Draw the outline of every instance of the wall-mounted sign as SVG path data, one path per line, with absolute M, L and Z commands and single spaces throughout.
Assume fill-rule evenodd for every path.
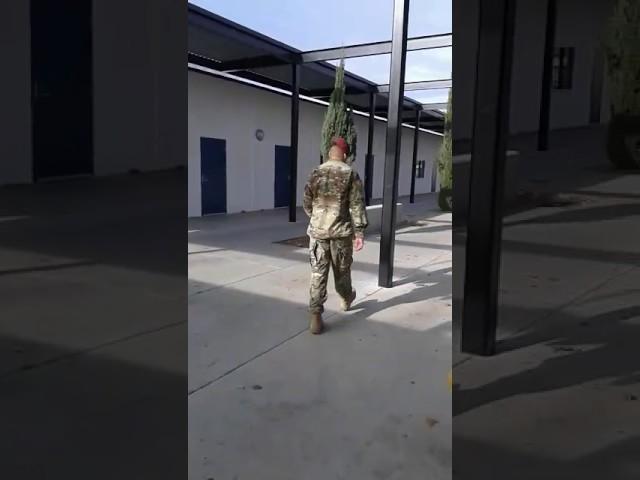
M 257 129 L 255 133 L 255 136 L 258 141 L 262 141 L 264 138 L 264 131 L 261 129 Z

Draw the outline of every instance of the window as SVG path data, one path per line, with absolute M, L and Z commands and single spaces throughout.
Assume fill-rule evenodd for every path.
M 425 174 L 425 167 L 426 161 L 422 160 L 417 162 L 416 167 L 416 178 L 424 178 Z
M 555 49 L 553 60 L 552 83 L 554 89 L 572 89 L 572 82 L 574 62 L 574 47 L 562 47 Z

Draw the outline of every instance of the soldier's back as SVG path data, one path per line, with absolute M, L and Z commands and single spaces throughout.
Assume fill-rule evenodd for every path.
M 330 160 L 317 167 L 312 183 L 312 187 L 317 198 L 326 202 L 337 203 L 344 203 L 348 201 L 348 193 L 353 169 L 346 163 L 333 160 Z
M 353 232 L 349 210 L 349 197 L 353 172 L 352 167 L 341 161 L 329 160 L 316 168 L 311 174 L 308 186 L 311 191 L 312 199 L 312 212 L 309 230 L 309 234 L 316 238 L 338 238 L 350 236 Z

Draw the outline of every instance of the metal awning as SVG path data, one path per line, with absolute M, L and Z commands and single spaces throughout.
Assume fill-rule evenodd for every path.
M 299 91 L 300 95 L 323 99 L 327 99 L 333 89 L 337 67 L 325 61 L 306 62 L 303 57 L 304 52 L 194 5 L 188 4 L 188 40 L 189 62 L 277 88 L 291 90 L 292 82 L 292 64 L 298 63 L 300 72 Z M 376 93 L 376 115 L 386 118 L 388 109 L 388 88 L 380 87 L 374 83 L 345 70 L 346 100 L 348 105 L 357 110 L 367 112 L 369 108 L 369 93 Z M 422 106 L 418 101 L 405 97 L 403 103 L 406 114 L 402 117 L 409 123 L 415 123 L 415 110 L 422 110 L 420 127 L 441 133 L 444 127 L 442 115 L 438 112 Z M 446 47 L 451 42 L 448 36 L 434 36 L 416 39 L 416 44 L 431 42 L 434 48 Z M 375 48 L 384 48 L 383 42 Z

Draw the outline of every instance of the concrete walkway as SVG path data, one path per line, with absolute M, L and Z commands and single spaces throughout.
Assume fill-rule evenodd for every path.
M 451 479 L 451 393 L 446 382 L 451 363 L 451 216 L 432 210 L 432 194 L 406 209 L 412 219 L 422 218 L 418 224 L 400 229 L 397 235 L 394 289 L 381 289 L 377 286 L 378 238 L 367 238 L 364 250 L 355 255 L 353 278 L 359 296 L 351 312 L 337 313 L 338 302 L 331 283 L 325 316 L 329 330 L 317 338 L 307 332 L 307 312 L 309 269 L 306 249 L 272 243 L 305 235 L 305 218 L 302 213 L 297 224 L 289 224 L 284 210 L 190 220 L 189 247 L 189 426 L 190 480 L 292 480 Z
M 526 153 L 521 176 L 525 190 L 565 195 L 569 203 L 527 209 L 507 216 L 504 223 L 497 355 L 484 358 L 459 353 L 458 327 L 454 336 L 455 424 L 453 442 L 456 455 L 469 460 L 456 466 L 454 478 L 499 479 L 640 479 L 640 405 L 640 359 L 638 355 L 640 262 L 640 199 L 637 174 L 611 171 L 604 154 L 601 129 L 569 132 L 554 138 L 553 147 L 548 153 Z M 455 233 L 454 326 L 459 326 L 464 266 L 464 232 Z
M 2 478 L 87 478 L 105 480 L 132 478 L 175 479 L 184 475 L 186 416 L 185 402 L 186 376 L 187 298 L 185 288 L 186 264 L 184 256 L 185 235 L 186 173 L 182 170 L 135 175 L 76 179 L 49 183 L 0 188 L 0 387 L 1 463 Z

